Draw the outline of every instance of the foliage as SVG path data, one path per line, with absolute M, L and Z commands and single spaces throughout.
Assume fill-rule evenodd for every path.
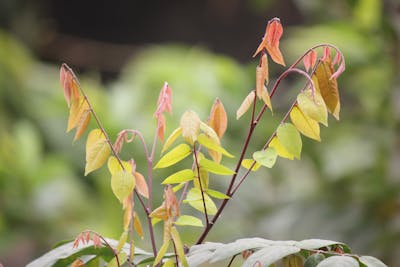
M 76 129 L 74 141 L 82 137 L 89 125 L 91 117 L 95 120 L 96 128 L 90 131 L 86 143 L 86 158 L 85 175 L 99 169 L 107 162 L 111 178 L 111 189 L 121 204 L 124 212 L 123 231 L 117 246 L 113 245 L 99 234 L 88 231 L 80 233 L 73 244 L 76 248 L 80 243 L 88 244 L 91 238 L 94 247 L 107 246 L 112 253 L 112 257 L 107 259 L 102 252 L 88 261 L 97 260 L 98 256 L 108 262 L 108 266 L 120 266 L 126 262 L 131 266 L 142 262 L 135 263 L 136 253 L 134 234 L 143 237 L 143 230 L 134 205 L 138 202 L 145 212 L 152 250 L 152 261 L 154 267 L 162 263 L 166 266 L 174 265 L 193 266 L 200 263 L 199 259 L 217 261 L 250 250 L 243 266 L 268 266 L 281 259 L 285 266 L 302 266 L 304 258 L 305 263 L 312 266 L 315 253 L 324 255 L 325 259 L 318 261 L 317 266 L 338 266 L 344 264 L 351 266 L 386 266 L 371 257 L 359 257 L 350 253 L 348 247 L 337 242 L 321 240 L 287 241 L 275 241 L 255 239 L 249 240 L 239 240 L 235 243 L 226 245 L 211 243 L 202 244 L 224 209 L 251 171 L 255 171 L 260 166 L 273 167 L 278 156 L 290 159 L 300 159 L 302 148 L 301 134 L 317 141 L 321 141 L 319 123 L 327 126 L 327 112 L 331 113 L 339 121 L 340 105 L 337 79 L 345 69 L 345 60 L 339 49 L 329 44 L 316 45 L 308 50 L 281 74 L 269 91 L 268 55 L 278 64 L 285 65 L 279 46 L 279 42 L 283 29 L 279 19 L 275 18 L 268 22 L 263 39 L 254 56 L 260 54 L 260 62 L 256 69 L 256 88 L 247 95 L 237 111 L 237 119 L 251 110 L 248 132 L 234 170 L 220 163 L 224 157 L 235 157 L 220 144 L 228 123 L 226 111 L 220 99 L 214 101 L 208 120 L 201 120 L 199 115 L 191 110 L 185 111 L 181 117 L 180 124 L 165 141 L 161 158 L 155 163 L 155 153 L 158 141 L 163 142 L 166 129 L 165 113 L 172 113 L 172 89 L 166 82 L 161 90 L 154 115 L 156 127 L 152 144 L 149 148 L 143 135 L 138 129 L 127 129 L 120 131 L 113 145 L 92 105 L 74 73 L 65 63 L 61 66 L 60 79 L 64 92 L 64 96 L 70 111 L 67 131 Z M 291 73 L 303 76 L 306 81 L 301 91 L 281 120 L 276 130 L 268 137 L 260 150 L 253 152 L 253 159 L 244 159 L 255 129 L 260 123 L 267 109 L 273 110 L 271 100 L 283 80 Z M 174 173 L 165 178 L 164 201 L 159 207 L 153 209 L 153 178 L 156 170 L 171 167 L 187 159 L 190 155 L 192 159 L 191 169 L 184 169 Z M 146 180 L 136 169 L 135 159 L 122 160 L 120 154 L 125 144 L 139 141 L 143 147 L 148 169 Z M 176 225 L 183 226 L 200 226 L 204 229 L 187 256 Z M 225 193 L 210 188 L 210 180 L 214 175 L 231 176 L 230 181 Z M 181 214 L 181 205 L 187 203 L 202 214 L 204 225 L 199 218 Z M 160 221 L 164 224 L 163 243 L 157 250 L 154 225 Z M 45 255 L 30 266 L 39 266 L 43 260 L 53 256 Z M 85 264 L 82 259 L 76 259 L 72 266 Z M 239 174 L 242 164 L 247 170 L 243 174 Z M 78 255 L 71 253 L 67 257 L 69 261 Z M 167 254 L 169 247 L 173 247 L 173 256 Z M 129 236 L 128 251 L 123 250 Z M 177 140 L 181 140 L 174 148 L 170 148 Z M 303 62 L 305 70 L 298 67 Z M 318 48 L 322 52 L 318 58 Z M 258 101 L 262 105 L 258 109 Z M 194 257 L 196 264 L 191 261 Z

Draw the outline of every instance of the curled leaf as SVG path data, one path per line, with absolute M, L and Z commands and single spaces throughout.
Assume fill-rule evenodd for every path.
M 313 50 L 311 50 L 304 56 L 303 61 L 306 71 L 307 71 L 311 68 L 313 68 L 316 63 L 317 59 L 317 52 Z
M 268 69 L 268 62 L 267 55 L 264 53 L 261 58 L 261 63 L 260 65 L 256 67 L 256 92 L 258 97 L 261 99 L 265 84 L 269 85 L 268 84 L 269 80 Z
M 254 57 L 265 48 L 271 56 L 272 60 L 278 64 L 285 66 L 284 60 L 280 50 L 279 47 L 280 39 L 283 33 L 283 28 L 279 18 L 272 18 L 268 23 L 266 29 L 265 34 L 262 41 L 253 56 Z
M 315 75 L 318 81 L 318 86 L 320 90 L 321 95 L 327 107 L 329 112 L 339 121 L 340 103 L 339 93 L 338 88 L 337 81 L 334 77 L 331 80 L 333 69 L 330 61 L 322 61 L 318 66 L 315 71 Z
M 68 106 L 69 108 L 72 100 L 77 100 L 79 97 L 79 83 L 77 80 L 75 75 L 72 70 L 67 64 L 63 63 L 60 69 L 60 82 L 64 92 L 64 96 Z
M 246 97 L 238 109 L 236 113 L 236 119 L 239 119 L 250 107 L 253 104 L 255 96 L 255 92 L 253 91 L 251 91 Z
M 86 148 L 86 158 L 85 173 L 85 177 L 89 173 L 101 167 L 107 160 L 111 151 L 110 147 L 104 134 L 100 129 L 93 129 L 89 134 L 87 139 Z
M 227 115 L 224 107 L 221 101 L 217 98 L 214 103 L 211 109 L 211 110 L 208 123 L 211 128 L 215 131 L 219 138 L 222 138 L 227 128 Z
M 146 181 L 144 177 L 141 173 L 137 172 L 134 173 L 134 174 L 136 182 L 136 188 L 139 194 L 146 198 L 150 197 L 149 196 L 149 194 L 148 187 Z

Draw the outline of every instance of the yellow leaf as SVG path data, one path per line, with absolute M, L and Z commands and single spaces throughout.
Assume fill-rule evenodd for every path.
M 111 151 L 110 147 L 104 135 L 100 129 L 93 129 L 89 134 L 87 139 L 86 148 L 86 156 L 85 177 L 89 173 L 101 167 L 107 160 Z
M 176 251 L 180 261 L 184 267 L 189 267 L 188 263 L 185 256 L 183 245 L 181 241 L 179 233 L 175 227 L 172 227 L 171 230 L 171 236 L 175 245 Z
M 75 260 L 71 265 L 71 267 L 86 267 L 86 265 L 82 260 L 78 258 L 78 259 Z
M 255 92 L 253 91 L 251 91 L 246 97 L 238 109 L 236 113 L 236 118 L 238 119 L 250 108 L 254 101 L 255 96 Z
M 226 175 L 231 175 L 235 173 L 235 172 L 225 166 L 212 161 L 205 158 L 201 158 L 199 162 L 200 168 L 203 169 L 207 170 L 207 171 L 215 174 Z
M 119 253 L 127 241 L 128 237 L 128 231 L 124 231 L 121 235 L 116 248 L 117 253 Z
M 123 219 L 123 226 L 124 230 L 128 230 L 132 217 L 132 209 L 129 205 L 127 208 L 125 208 Z
M 85 113 L 90 110 L 89 106 L 86 100 L 83 96 L 81 96 L 77 99 L 72 99 L 72 104 L 70 110 L 69 118 L 68 121 L 67 132 L 68 132 L 77 127 L 81 121 L 81 125 L 84 120 L 82 117 Z
M 258 163 L 253 159 L 243 159 L 242 163 L 241 164 L 244 168 L 249 169 L 250 169 L 250 168 L 254 163 L 253 169 L 252 167 L 252 171 L 257 171 L 260 167 L 261 165 Z
M 161 153 L 162 151 L 162 153 L 167 150 L 170 146 L 182 133 L 182 129 L 183 128 L 179 127 L 173 131 L 167 139 L 163 146 Z
M 163 267 L 175 267 L 175 264 L 173 260 L 171 259 L 169 259 L 166 261 L 165 262 L 162 266 Z
M 219 142 L 218 140 L 213 140 L 213 139 L 209 137 L 204 134 L 200 134 L 198 135 L 198 139 L 197 141 L 202 145 L 210 150 L 211 150 L 222 153 L 224 155 L 228 157 L 233 158 L 234 156 L 227 151 L 222 147 L 221 147 Z
M 163 184 L 172 184 L 185 182 L 193 180 L 195 176 L 194 175 L 193 171 L 190 169 L 186 169 L 179 171 L 167 177 L 162 183 Z
M 290 117 L 292 121 L 292 122 L 299 131 L 304 135 L 312 139 L 319 141 L 321 141 L 320 136 L 320 130 L 318 122 L 312 119 L 307 116 L 299 109 L 297 105 L 295 105 L 291 111 L 290 113 Z
M 200 119 L 197 114 L 193 111 L 191 110 L 187 110 L 182 116 L 180 122 L 180 126 L 182 129 L 182 135 L 185 140 L 190 144 L 192 144 L 197 140 L 197 136 L 200 129 Z
M 279 140 L 282 145 L 288 152 L 292 154 L 298 159 L 300 159 L 301 152 L 302 146 L 302 142 L 300 134 L 294 125 L 290 123 L 283 123 L 278 126 L 277 132 L 277 136 Z
M 78 123 L 76 127 L 77 128 L 76 131 L 73 141 L 75 141 L 79 139 L 83 134 L 86 130 L 89 123 L 90 122 L 91 114 L 90 110 L 86 110 L 82 115 L 81 118 Z
M 125 170 L 130 173 L 131 171 L 132 173 L 132 165 L 127 161 L 120 160 L 124 168 L 122 168 L 118 160 L 114 156 L 110 156 L 107 163 L 107 166 L 111 175 L 113 175 L 118 172 Z
M 115 267 L 120 266 L 118 265 L 122 266 L 127 260 L 127 258 L 128 258 L 126 253 L 125 252 L 121 252 L 117 255 L 118 259 L 118 263 L 117 261 L 115 257 L 114 257 L 108 262 L 107 267 Z M 119 265 L 118 264 L 119 262 Z
M 163 258 L 167 251 L 170 243 L 170 242 L 169 238 L 167 241 L 163 243 L 163 244 L 159 250 L 155 259 L 153 263 L 153 267 L 157 266 Z
M 292 160 L 294 159 L 294 155 L 287 151 L 285 147 L 284 147 L 276 136 L 274 136 L 271 141 L 269 145 L 269 147 L 274 148 L 276 152 L 277 152 L 280 157 L 286 158 Z
M 201 220 L 195 217 L 187 215 L 182 215 L 176 220 L 174 224 L 176 225 L 183 226 L 189 226 L 202 227 L 204 226 Z
M 204 214 L 204 206 L 201 192 L 199 188 L 192 188 L 188 193 L 186 198 L 183 203 L 187 203 L 197 210 L 203 212 Z M 217 208 L 215 204 L 211 198 L 204 191 L 204 198 L 206 206 L 207 214 L 210 215 L 215 215 L 217 211 Z
M 146 198 L 150 197 L 149 196 L 149 194 L 148 187 L 146 181 L 144 177 L 141 173 L 137 172 L 135 172 L 134 177 L 135 175 L 136 184 L 136 188 L 139 194 Z
M 152 211 L 152 213 L 148 216 L 152 218 L 157 218 L 165 221 L 166 220 L 168 219 L 168 216 L 166 208 L 164 204 L 164 202 L 162 205 Z
M 141 223 L 137 214 L 135 212 L 134 217 L 134 228 L 136 232 L 141 238 L 142 240 L 144 236 L 143 229 Z
M 314 85 L 316 90 L 313 93 L 310 88 L 300 93 L 297 97 L 297 102 L 299 107 L 303 113 L 312 119 L 321 123 L 326 126 L 328 126 L 328 118 L 327 120 L 328 115 L 326 106 L 324 101 L 322 97 L 318 86 L 318 82 L 317 77 L 313 76 Z
M 261 98 L 262 96 L 265 85 L 266 84 L 268 85 L 269 80 L 268 73 L 268 61 L 266 53 L 265 55 L 264 53 L 261 59 L 261 63 L 259 67 L 258 65 L 256 68 L 256 92 L 258 97 Z
M 224 107 L 221 101 L 217 98 L 214 103 L 211 110 L 208 125 L 215 131 L 219 138 L 222 138 L 227 128 L 227 115 Z
M 191 148 L 186 144 L 180 144 L 162 157 L 159 161 L 155 166 L 154 168 L 163 168 L 168 167 L 182 160 L 188 156 L 191 152 Z
M 203 190 L 206 190 L 208 188 L 209 184 L 209 175 L 208 171 L 203 168 L 200 168 L 200 176 L 201 186 Z M 194 183 L 194 187 L 200 189 L 199 178 L 197 176 L 197 168 L 195 169 L 196 177 L 193 181 Z
M 318 83 L 322 98 L 323 98 L 329 112 L 338 120 L 339 120 L 340 105 L 340 101 L 338 87 L 336 78 L 331 78 L 334 71 L 333 70 L 330 60 L 326 60 L 321 62 L 316 69 L 315 74 L 318 80 Z
M 262 98 L 265 104 L 271 111 L 272 112 L 273 112 L 272 105 L 269 93 L 266 87 L 264 86 L 263 90 L 261 94 L 261 98 Z
M 135 185 L 135 178 L 130 172 L 124 171 L 120 171 L 113 174 L 111 180 L 111 187 L 114 194 L 117 197 L 122 204 L 124 200 L 124 199 L 129 196 L 134 189 Z

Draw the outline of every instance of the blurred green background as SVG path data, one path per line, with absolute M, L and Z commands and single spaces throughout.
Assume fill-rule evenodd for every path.
M 60 240 L 73 238 L 82 230 L 89 228 L 116 239 L 122 231 L 122 213 L 118 202 L 111 192 L 108 172 L 104 168 L 84 178 L 84 138 L 72 145 L 73 134 L 65 134 L 68 112 L 57 74 L 62 61 L 74 68 L 101 119 L 113 139 L 122 128 L 140 129 L 150 143 L 155 125 L 153 115 L 159 90 L 167 80 L 173 90 L 173 115 L 168 117 L 167 135 L 175 128 L 183 111 L 190 107 L 205 120 L 216 96 L 221 99 L 229 115 L 228 131 L 223 144 L 230 152 L 238 153 L 244 139 L 248 115 L 236 122 L 235 111 L 254 84 L 256 60 L 251 58 L 264 32 L 267 21 L 273 17 L 280 17 L 285 29 L 281 45 L 286 62 L 290 64 L 311 45 L 328 42 L 337 45 L 346 57 L 346 71 L 339 79 L 342 107 L 341 122 L 330 120 L 329 128 L 322 128 L 322 144 L 303 138 L 304 146 L 301 162 L 279 159 L 274 169 L 259 171 L 248 179 L 209 236 L 208 241 L 229 242 L 242 237 L 258 236 L 271 239 L 325 238 L 347 242 L 355 253 L 372 255 L 382 259 L 390 266 L 400 266 L 400 58 L 400 3 L 396 0 L 343 0 L 333 1 L 311 0 L 275 0 L 143 1 L 113 1 L 102 3 L 89 1 L 1 0 L 0 5 L 0 261 L 5 266 L 22 266 L 47 251 Z M 282 85 L 276 99 L 274 117 L 266 116 L 251 145 L 250 153 L 258 149 L 277 125 L 277 121 L 301 85 L 296 77 L 291 77 Z M 140 172 L 145 173 L 143 154 L 136 143 L 125 148 L 126 155 L 134 156 Z M 197 238 L 199 230 L 183 229 L 185 242 L 189 243 Z M 213 180 L 213 187 L 221 190 L 228 181 L 223 176 Z M 271 79 L 284 70 L 280 65 L 270 64 Z M 166 173 L 156 172 L 156 181 L 162 181 Z M 148 243 L 138 241 L 138 246 L 149 250 Z M 226 165 L 234 165 L 234 160 L 226 160 Z M 160 192 L 155 205 L 161 202 Z

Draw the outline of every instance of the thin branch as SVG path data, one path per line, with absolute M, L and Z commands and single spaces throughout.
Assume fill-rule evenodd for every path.
M 203 189 L 202 183 L 200 175 L 200 168 L 198 160 L 197 152 L 196 147 L 196 143 L 194 143 L 193 146 L 193 153 L 194 155 L 197 172 L 197 176 L 199 183 L 199 185 L 201 193 L 204 210 L 206 222 L 206 228 L 210 224 L 207 212 L 205 199 Z

